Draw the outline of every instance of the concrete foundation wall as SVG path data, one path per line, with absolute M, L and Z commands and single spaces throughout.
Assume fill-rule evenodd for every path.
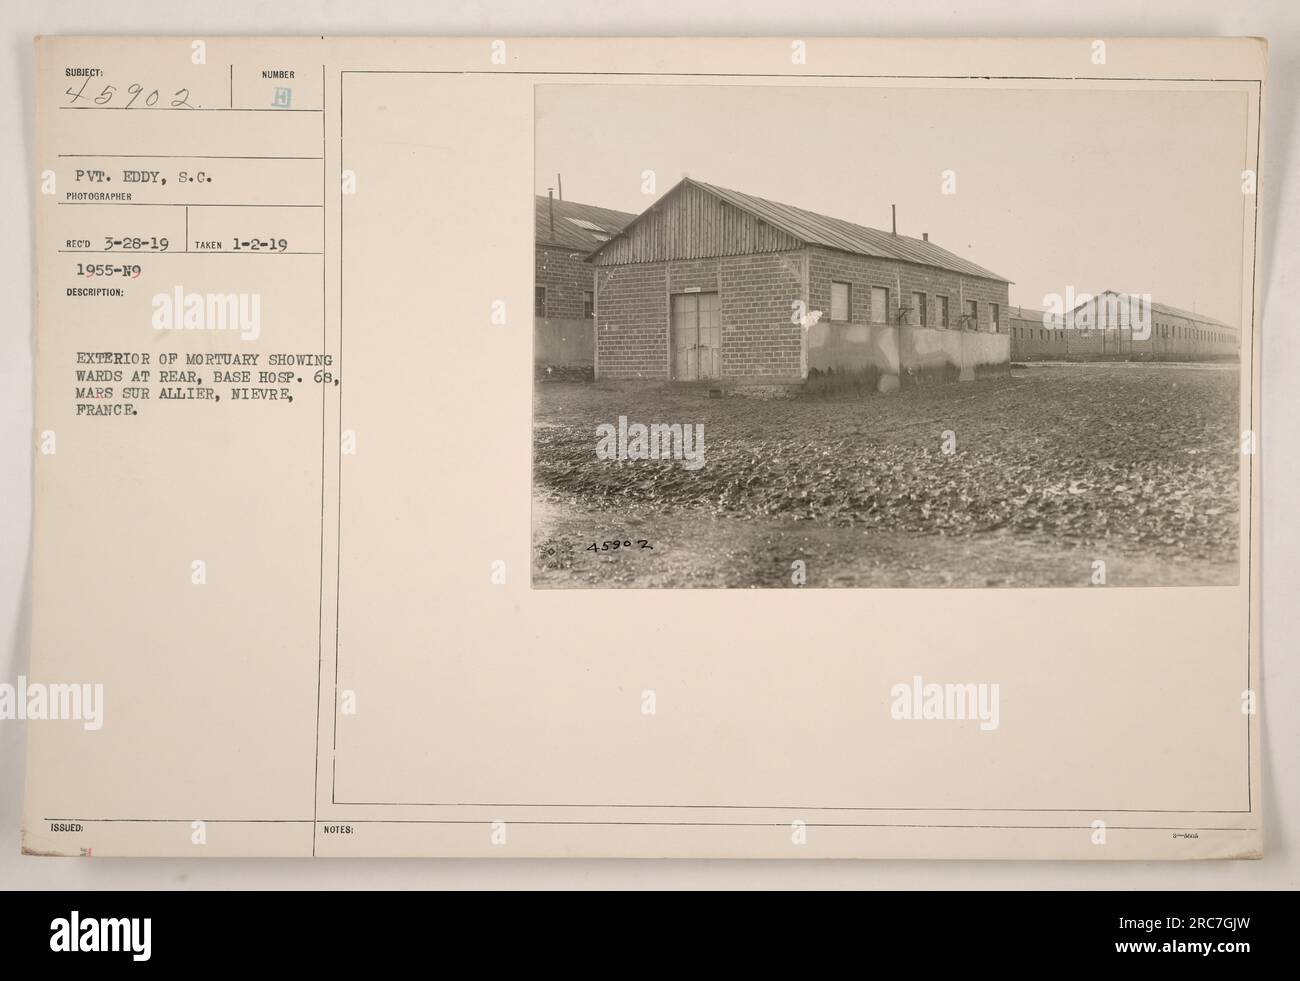
M 535 364 L 563 366 L 592 366 L 594 362 L 594 324 L 591 318 L 579 317 L 575 318 L 535 318 L 534 359 Z
M 902 333 L 901 367 L 905 375 L 910 374 L 956 368 L 959 381 L 973 380 L 979 369 L 1008 366 L 1010 361 L 1010 336 L 1005 333 L 992 333 L 930 329 L 920 329 L 904 327 Z
M 874 371 L 883 376 L 907 377 L 922 374 L 954 374 L 960 380 L 972 380 L 979 369 L 1009 365 L 1010 339 L 1009 334 L 884 325 L 848 325 L 820 322 L 807 331 L 808 361 L 810 370 L 846 373 Z
M 821 321 L 808 329 L 806 339 L 809 370 L 828 371 L 836 373 L 851 373 L 874 369 L 883 374 L 897 375 L 899 371 L 899 329 L 894 326 L 858 324 L 840 324 Z

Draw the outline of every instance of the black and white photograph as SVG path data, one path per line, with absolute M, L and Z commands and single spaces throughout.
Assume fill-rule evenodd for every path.
M 534 586 L 544 587 L 1016 587 L 1234 585 L 1239 581 L 1242 482 L 1254 434 L 1242 431 L 1251 346 L 1242 336 L 1244 221 L 1254 210 L 1246 94 L 1240 90 L 1010 81 L 961 84 L 648 85 L 539 85 L 535 99 Z
M 661 894 L 750 893 L 740 904 L 812 903 L 815 924 L 859 947 L 864 934 L 935 971 L 1115 962 L 1250 969 L 1249 955 L 1284 950 L 1285 896 L 1300 887 L 1300 675 L 1291 664 L 1300 628 L 1299 415 L 1300 333 L 1289 323 L 1300 301 L 1300 5 L 1291 0 L 972 0 L 608 4 L 584 0 L 392 0 L 381 7 L 286 0 L 135 0 L 130 6 L 63 0 L 5 7 L 0 155 L 11 196 L 0 281 L 8 312 L 0 368 L 0 592 L 0 897 L 14 897 L 0 937 L 10 971 L 282 967 L 304 974 L 374 971 L 499 917 L 431 892 L 571 892 L 546 905 L 600 933 Z M 505 930 L 531 961 L 558 924 L 507 908 Z M 815 893 L 869 892 L 865 911 L 824 916 Z

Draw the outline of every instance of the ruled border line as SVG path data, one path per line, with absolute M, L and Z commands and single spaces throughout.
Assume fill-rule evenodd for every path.
M 528 76 L 682 78 L 735 78 L 796 80 L 804 78 L 898 80 L 1122 82 L 1186 82 L 1215 85 L 1254 84 L 1256 104 L 1255 167 L 1257 182 L 1253 205 L 1254 234 L 1251 244 L 1251 336 L 1249 370 L 1249 423 L 1254 427 L 1255 335 L 1257 328 L 1257 300 L 1259 177 L 1262 128 L 1262 79 L 1127 77 L 1084 76 L 796 74 L 660 72 L 593 72 L 571 71 L 339 69 L 339 172 L 344 171 L 344 142 L 345 78 L 348 74 L 387 75 L 524 75 Z M 338 447 L 338 484 L 335 595 L 335 689 L 331 804 L 343 806 L 423 807 L 533 807 L 697 809 L 886 811 L 1044 813 L 1253 814 L 1252 761 L 1252 715 L 1246 714 L 1246 757 L 1247 809 L 1237 810 L 1010 808 L 819 807 L 695 804 L 505 804 L 402 802 L 354 802 L 337 800 L 337 758 L 340 583 L 341 579 L 342 451 Z M 1256 463 L 1254 458 L 1248 468 L 1247 533 L 1247 597 L 1246 678 L 1250 688 L 1253 622 L 1253 479 Z M 341 374 L 343 360 L 344 204 L 341 183 L 339 191 L 339 343 L 337 368 Z M 342 432 L 342 390 L 340 386 L 338 413 L 338 431 Z M 916 825 L 878 825 L 882 827 L 923 827 Z M 993 826 L 957 825 L 961 829 Z M 420 823 L 462 823 L 451 821 L 429 821 Z M 1246 140 L 1249 150 L 1249 116 Z M 604 822 L 572 822 L 596 825 Z M 1256 830 L 1252 829 L 1208 829 L 1213 830 Z

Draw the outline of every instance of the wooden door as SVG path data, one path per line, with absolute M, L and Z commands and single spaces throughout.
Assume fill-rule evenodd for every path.
M 672 362 L 674 380 L 691 381 L 720 377 L 720 337 L 721 333 L 719 296 L 716 292 L 676 294 L 672 295 L 671 314 Z

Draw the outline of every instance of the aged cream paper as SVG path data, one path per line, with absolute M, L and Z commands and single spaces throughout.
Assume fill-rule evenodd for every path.
M 1260 40 L 474 39 L 184 38 L 38 38 L 36 545 L 31 671 L 9 704 L 30 717 L 24 851 L 50 855 L 589 856 L 1169 859 L 1259 857 L 1262 847 L 1259 734 L 1258 229 L 1255 206 L 1266 46 Z M 730 511 L 705 520 L 689 500 L 741 444 L 777 488 L 787 465 L 771 449 L 819 437 L 768 434 L 814 410 L 889 426 L 818 470 L 825 487 L 865 456 L 911 452 L 908 426 L 944 399 L 1046 445 L 1076 445 L 1050 394 L 1093 384 L 1114 403 L 1108 441 L 1155 412 L 1161 467 L 1142 493 L 1063 470 L 1023 494 L 1049 524 L 1015 563 L 1017 517 L 918 559 L 948 535 L 842 521 L 781 524 Z M 1046 347 L 1044 254 L 1065 286 L 1152 294 L 1152 333 L 1118 331 L 1120 357 L 1079 363 Z M 872 394 L 813 398 L 819 353 L 859 337 L 873 345 Z M 711 458 L 640 461 L 626 452 L 631 423 L 697 424 Z M 1087 493 L 1114 497 L 1114 537 L 1052 538 L 1050 521 Z M 954 281 L 862 280 L 854 261 L 936 269 Z M 673 482 L 667 500 L 626 512 L 644 461 Z M 567 248 L 582 260 L 568 285 L 548 285 L 545 255 Z M 765 289 L 805 322 L 751 323 Z M 607 462 L 621 498 L 565 482 Z M 784 255 L 791 289 L 737 276 Z M 916 371 L 922 340 L 962 360 L 931 375 Z M 700 201 L 662 242 L 647 233 L 681 201 Z M 600 457 L 600 425 L 617 433 L 618 461 Z M 1038 387 L 1041 401 L 1009 410 L 1001 398 Z M 920 212 L 951 259 L 924 250 Z M 777 581 L 748 572 L 759 556 L 781 570 Z M 649 251 L 604 265 L 639 235 Z M 1116 267 L 1125 283 L 1081 278 Z

